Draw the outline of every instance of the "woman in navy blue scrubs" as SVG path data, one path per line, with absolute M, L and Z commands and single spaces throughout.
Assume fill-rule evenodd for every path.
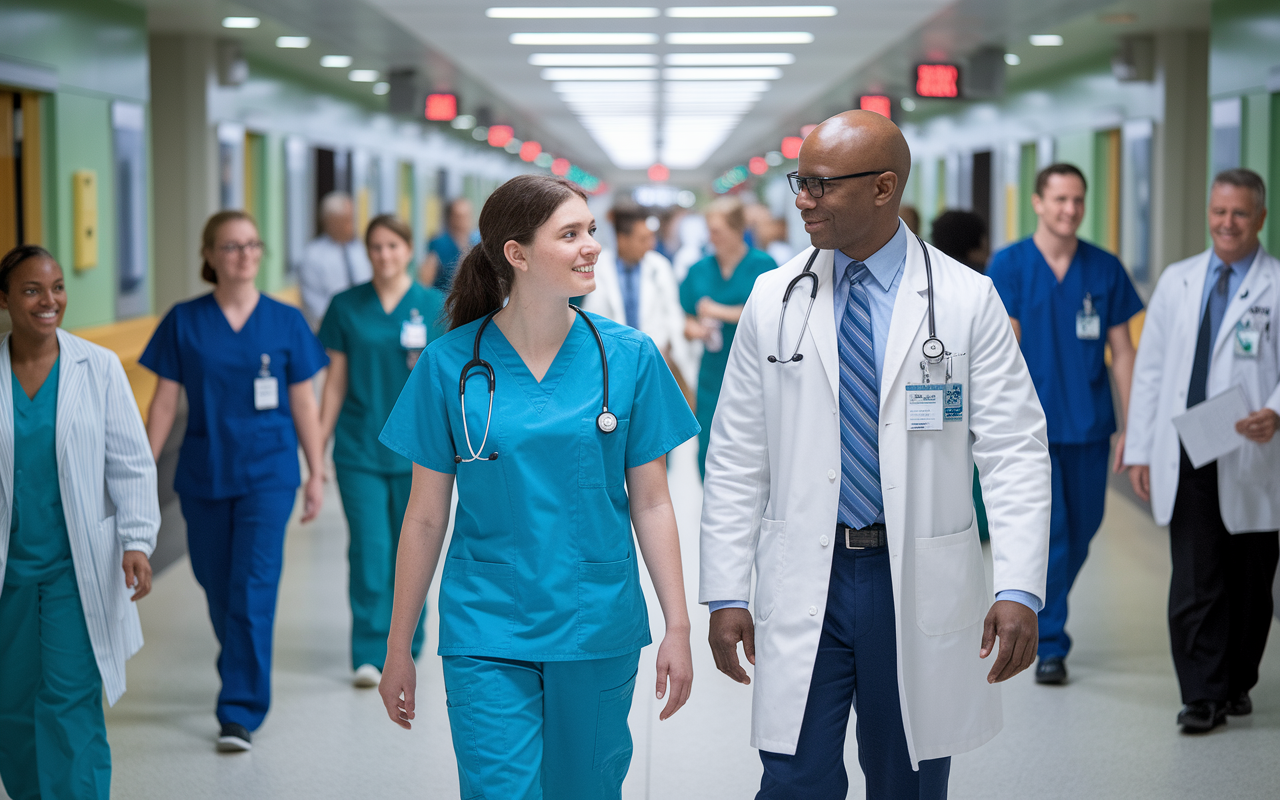
M 253 219 L 241 211 L 223 211 L 211 217 L 204 228 L 202 277 L 214 285 L 214 292 L 174 306 L 161 322 L 139 362 L 160 377 L 147 422 L 148 437 L 157 460 L 173 425 L 180 386 L 187 390 L 189 413 L 174 484 L 188 529 L 188 546 L 193 572 L 206 593 L 213 627 L 222 649 L 217 662 L 222 685 L 217 704 L 220 751 L 250 750 L 251 733 L 261 725 L 269 707 L 272 633 L 286 526 L 301 482 L 297 451 L 300 440 L 308 466 L 303 523 L 316 517 L 323 495 L 323 449 L 317 405 L 310 378 L 327 364 L 327 357 L 299 311 L 261 294 L 255 286 L 263 246 Z

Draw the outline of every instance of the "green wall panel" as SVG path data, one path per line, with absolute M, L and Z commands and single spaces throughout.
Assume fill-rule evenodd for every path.
M 1035 231 L 1039 220 L 1032 204 L 1032 197 L 1035 187 L 1035 180 L 1037 173 L 1037 146 L 1034 142 L 1021 145 L 1019 156 L 1019 189 L 1018 238 L 1025 238 L 1032 235 Z
M 145 10 L 109 0 L 4 0 L 0 5 L 0 55 L 51 67 L 57 71 L 60 88 L 87 90 L 144 102 L 149 98 L 148 41 Z
M 1211 97 L 1242 93 L 1263 88 L 1266 84 L 1269 69 L 1280 60 L 1280 4 L 1274 0 L 1215 0 L 1212 5 L 1211 18 L 1209 73 L 1209 93 Z

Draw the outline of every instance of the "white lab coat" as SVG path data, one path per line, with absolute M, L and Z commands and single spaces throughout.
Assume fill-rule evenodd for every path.
M 56 411 L 56 455 L 59 485 L 79 592 L 92 647 L 108 701 L 112 706 L 125 691 L 125 661 L 141 648 L 143 641 L 138 613 L 122 570 L 123 551 L 136 550 L 151 556 L 160 524 L 156 468 L 138 408 L 120 361 L 114 353 L 59 329 L 60 370 Z M 7 335 L 0 339 L 0 583 L 2 587 L 8 553 L 14 485 L 14 443 L 11 362 Z
M 668 347 L 682 347 L 685 315 L 680 303 L 678 288 L 670 261 L 652 249 L 642 259 L 639 266 L 640 272 L 639 329 L 651 338 L 660 351 L 665 352 Z M 609 318 L 623 325 L 627 323 L 620 283 L 619 269 L 614 251 L 603 250 L 596 263 L 596 290 L 584 298 L 582 305 L 584 310 Z
M 898 678 L 905 733 L 912 764 L 974 749 L 996 735 L 1002 724 L 999 687 L 985 681 L 993 658 L 979 660 L 983 621 L 994 597 L 986 576 L 972 500 L 973 466 L 978 465 L 990 522 L 995 590 L 1019 590 L 1045 596 L 1051 488 L 1045 417 L 1003 306 L 990 281 L 931 247 L 938 335 L 954 355 L 952 380 L 965 385 L 964 421 L 945 423 L 942 432 L 907 432 L 905 386 L 921 381 L 921 346 L 928 335 L 925 268 L 921 249 L 912 236 L 889 331 L 880 396 L 880 464 L 896 618 Z M 812 265 L 820 284 L 798 363 L 774 364 L 782 293 L 813 251 L 807 249 L 785 265 L 758 278 L 735 337 L 711 432 L 701 531 L 701 602 L 747 598 L 755 568 L 756 660 L 751 744 L 784 755 L 795 753 L 823 622 L 834 542 L 841 471 L 838 395 L 839 365 L 833 307 L 833 252 L 823 251 Z M 788 355 L 801 329 L 808 292 L 803 283 L 793 296 L 782 343 Z
M 1200 308 L 1211 252 L 1206 252 L 1168 266 L 1162 275 L 1148 305 L 1134 370 L 1125 443 L 1125 463 L 1150 466 L 1151 511 L 1158 525 L 1170 524 L 1179 480 L 1180 441 L 1171 419 L 1184 412 L 1202 313 Z M 1280 328 L 1272 323 L 1280 309 L 1280 261 L 1260 248 L 1246 277 L 1228 306 L 1211 354 L 1206 396 L 1213 397 L 1236 385 L 1242 387 L 1252 412 L 1265 406 L 1280 413 Z M 1234 533 L 1275 530 L 1280 524 L 1280 435 L 1265 444 L 1246 441 L 1240 448 L 1218 460 L 1220 511 L 1227 530 Z M 1257 358 L 1237 357 L 1234 352 L 1234 334 L 1237 324 L 1246 319 L 1264 330 Z

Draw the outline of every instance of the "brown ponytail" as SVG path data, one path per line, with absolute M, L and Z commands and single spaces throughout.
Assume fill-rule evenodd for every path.
M 256 220 L 247 212 L 240 210 L 225 210 L 213 214 L 206 222 L 202 232 L 201 269 L 201 278 L 207 282 L 216 285 L 217 281 L 217 274 L 205 255 L 205 253 L 213 250 L 216 244 L 217 233 L 222 226 L 228 222 L 240 220 L 247 221 L 257 229 Z
M 481 243 L 472 248 L 456 269 L 446 306 L 451 329 L 465 325 L 498 309 L 510 292 L 515 270 L 505 257 L 504 246 L 510 240 L 522 245 L 531 244 L 538 230 L 564 202 L 575 196 L 587 200 L 586 193 L 565 179 L 534 174 L 516 176 L 496 189 L 483 206 L 478 221 Z

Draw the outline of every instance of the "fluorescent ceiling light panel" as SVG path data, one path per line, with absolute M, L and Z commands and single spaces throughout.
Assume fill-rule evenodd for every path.
M 1020 57 L 1016 54 L 1012 53 L 1006 53 L 1004 56 L 1004 60 L 1007 65 L 1014 66 L 1020 65 L 1021 61 Z
M 771 80 L 782 78 L 782 71 L 777 67 L 675 67 L 663 69 L 663 79 L 673 81 L 697 81 L 701 80 L 712 81 Z
M 656 91 L 656 84 L 640 82 L 621 82 L 615 83 L 597 82 L 557 82 L 552 85 L 552 90 L 560 94 L 573 93 L 581 93 L 598 94 L 602 96 L 620 96 L 624 93 L 633 94 L 644 92 L 652 93 Z
M 664 63 L 669 66 L 691 67 L 696 66 L 780 66 L 794 64 L 795 56 L 790 53 L 673 53 L 665 56 Z
M 677 82 L 664 85 L 664 89 L 667 94 L 677 94 L 681 95 L 702 94 L 721 96 L 731 93 L 763 93 L 769 90 L 773 85 L 766 81 L 756 80 L 757 81 L 715 82 Z
M 345 68 L 350 66 L 353 62 L 353 58 L 345 55 L 325 55 L 320 60 L 320 66 L 330 68 Z
M 658 77 L 658 68 L 565 68 L 557 67 L 542 69 L 541 76 L 543 80 L 552 81 L 655 81 Z
M 350 81 L 357 82 L 363 82 L 372 83 L 378 81 L 380 73 L 376 70 L 366 69 L 356 69 L 351 71 L 347 74 Z
M 509 38 L 510 43 L 516 45 L 549 46 L 614 46 L 653 45 L 658 43 L 658 35 L 651 33 L 512 33 Z
M 383 81 L 375 83 L 372 90 L 375 95 L 385 95 L 389 93 L 390 89 L 390 83 Z
M 539 53 L 529 56 L 529 64 L 541 67 L 640 67 L 657 66 L 658 58 L 655 54 L 629 53 Z
M 694 7 L 671 7 L 666 9 L 666 16 L 673 18 L 767 18 L 832 17 L 838 13 L 836 6 L 800 6 L 716 6 Z
M 1064 42 L 1062 35 L 1052 34 L 1029 35 L 1029 40 L 1031 45 L 1039 47 L 1050 46 L 1062 46 Z
M 259 27 L 261 23 L 260 19 L 256 17 L 229 16 L 222 19 L 222 27 L 230 29 L 255 29 Z
M 498 19 L 634 19 L 659 17 L 660 11 L 656 8 L 642 7 L 495 7 L 487 9 L 485 13 L 487 17 Z
M 305 36 L 278 36 L 275 43 L 278 48 L 289 49 L 304 49 L 310 46 L 310 38 Z
M 694 32 L 690 33 L 668 33 L 665 41 L 672 45 L 775 45 L 808 44 L 814 41 L 813 34 L 806 32 Z

